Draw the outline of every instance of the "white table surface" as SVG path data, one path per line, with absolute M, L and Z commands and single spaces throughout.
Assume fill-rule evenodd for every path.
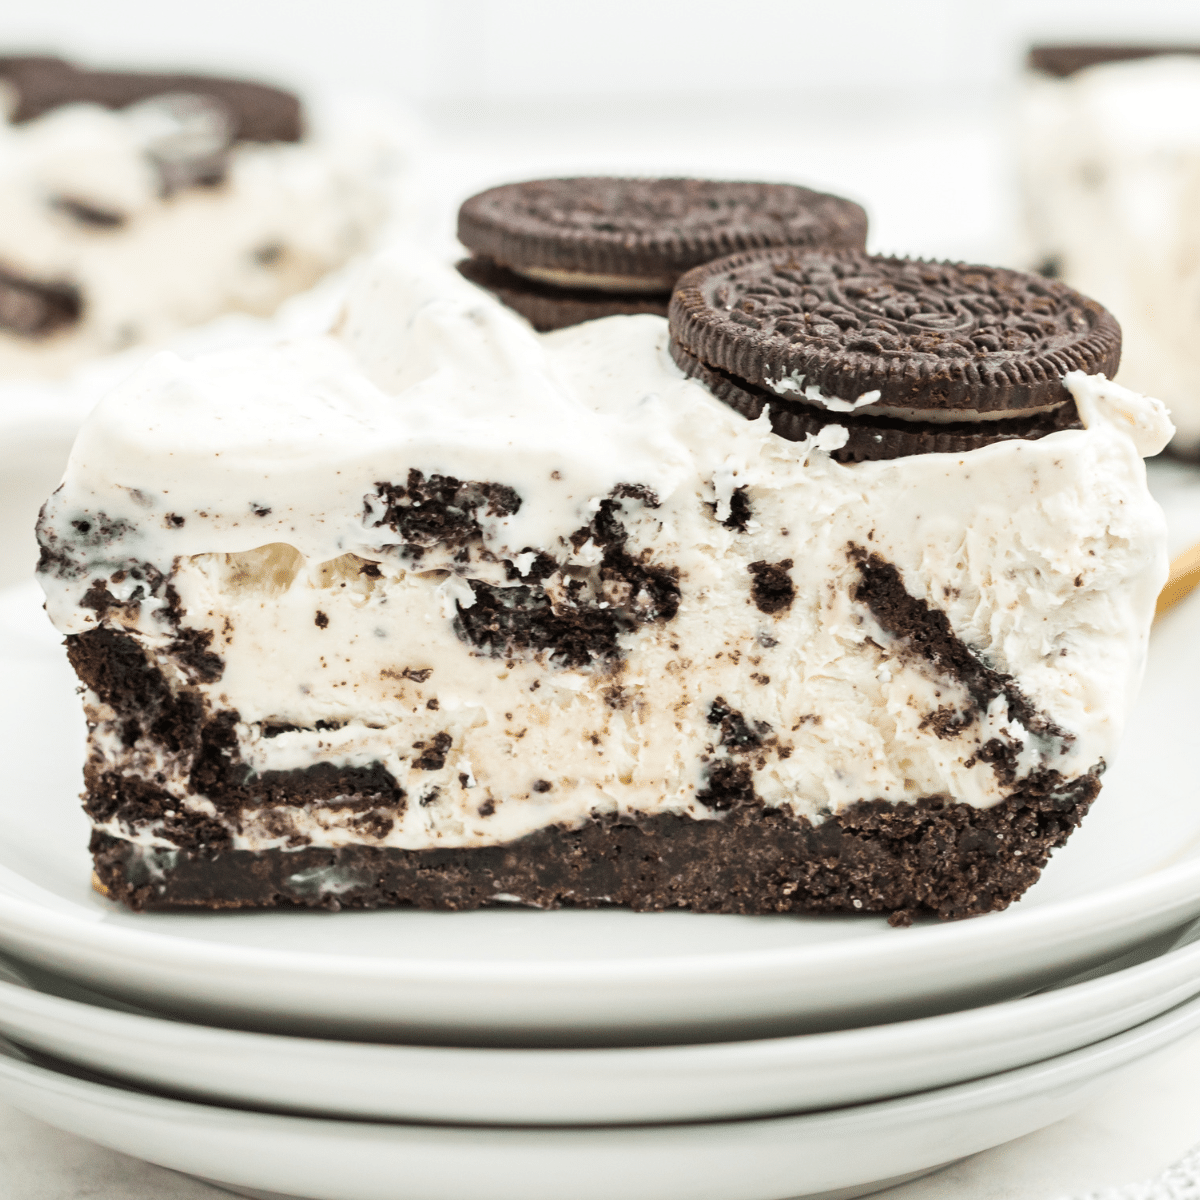
M 1154 1177 L 1200 1139 L 1200 1035 L 1195 1036 L 1130 1072 L 1076 1115 L 1047 1129 L 963 1161 L 922 1180 L 879 1194 L 879 1200 L 1051 1200 Z M 218 1200 L 228 1193 L 60 1132 L 5 1105 L 0 1105 L 0 1196 L 7 1200 Z

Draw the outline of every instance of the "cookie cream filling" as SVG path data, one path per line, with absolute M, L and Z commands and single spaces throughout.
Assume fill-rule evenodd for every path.
M 858 801 L 945 797 L 988 808 L 1033 778 L 1073 781 L 1111 761 L 1139 682 L 1153 606 L 1166 572 L 1164 519 L 1146 489 L 1141 455 L 1156 452 L 1172 432 L 1162 406 L 1098 377 L 1066 377 L 1086 427 L 972 450 L 842 465 L 830 458 L 842 427 L 793 443 L 734 413 L 671 363 L 666 321 L 652 316 L 614 317 L 539 336 L 485 293 L 406 250 L 380 259 L 329 338 L 185 361 L 163 354 L 107 397 L 83 426 L 65 476 L 39 522 L 48 612 L 62 633 L 85 636 L 99 628 L 127 636 L 171 691 L 196 697 L 232 784 L 207 794 L 194 747 L 167 743 L 88 692 L 92 775 L 157 782 L 186 811 L 231 824 L 236 848 L 365 843 L 410 848 L 497 845 L 552 824 L 576 825 L 598 814 L 674 813 L 709 820 L 752 797 L 818 821 Z M 114 818 L 100 827 L 151 846 L 174 845 L 164 821 Z M 303 789 L 320 778 L 359 782 L 310 800 Z M 946 653 L 931 656 L 916 619 L 942 630 Z
M 982 411 L 960 408 L 910 408 L 876 403 L 882 394 L 877 390 L 868 391 L 851 400 L 828 395 L 816 384 L 805 385 L 803 373 L 794 372 L 778 380 L 765 379 L 769 389 L 781 397 L 793 396 L 800 400 L 831 412 L 852 413 L 857 416 L 877 416 L 928 424 L 972 423 L 1019 419 L 1059 411 L 1068 400 L 1046 405 Z
M 363 249 L 389 213 L 405 136 L 377 112 L 331 113 L 327 129 L 299 143 L 228 143 L 222 115 L 197 96 L 163 96 L 114 112 L 89 103 L 62 107 L 21 125 L 0 124 L 0 283 L 11 284 L 0 301 L 0 375 L 57 375 L 90 358 L 163 337 L 231 310 L 263 315 Z M 69 300 L 55 321 L 37 321 L 27 289 L 54 289 Z
M 585 288 L 613 292 L 661 293 L 670 291 L 677 277 L 673 275 L 656 277 L 634 276 L 609 273 L 594 273 L 523 265 L 510 267 L 514 272 L 533 280 L 559 287 L 571 289 Z
M 970 424 L 1009 420 L 1016 420 L 1060 411 L 1070 401 L 1065 399 L 1060 403 L 1020 408 L 982 411 L 967 409 L 906 408 L 872 403 L 856 409 L 856 415 L 885 417 L 933 425 L 966 423 Z

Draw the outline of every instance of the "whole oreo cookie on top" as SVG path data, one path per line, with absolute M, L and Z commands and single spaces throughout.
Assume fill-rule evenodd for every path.
M 1171 55 L 1200 55 L 1200 46 L 1193 45 L 1108 43 L 1057 43 L 1033 45 L 1028 51 L 1026 65 L 1029 70 L 1056 78 L 1066 78 L 1094 66 Z
M 490 189 L 467 200 L 459 211 L 458 236 L 474 255 L 459 266 L 464 276 L 490 290 L 543 331 L 602 316 L 645 312 L 665 315 L 675 281 L 690 268 L 737 250 L 776 246 L 863 248 L 868 223 L 863 209 L 851 201 L 794 185 L 688 179 L 640 179 L 596 177 L 528 181 Z
M 231 124 L 231 141 L 299 141 L 303 132 L 300 100 L 288 91 L 251 81 L 203 75 L 96 70 L 80 67 L 53 56 L 0 56 L 0 80 L 13 94 L 14 104 L 8 120 L 17 125 L 69 104 L 89 103 L 117 110 L 160 96 L 197 95 L 221 106 Z
M 861 252 L 775 249 L 732 255 L 695 269 L 680 279 L 670 303 L 671 353 L 679 366 L 746 417 L 756 419 L 768 405 L 774 431 L 795 441 L 833 424 L 846 428 L 849 440 L 833 456 L 841 461 L 881 459 L 931 452 L 963 452 L 1001 440 L 1038 438 L 1060 429 L 1081 427 L 1075 406 L 1061 379 L 1070 370 L 1114 375 L 1120 360 L 1121 334 L 1117 322 L 1102 306 L 1061 283 L 1004 268 L 873 256 Z

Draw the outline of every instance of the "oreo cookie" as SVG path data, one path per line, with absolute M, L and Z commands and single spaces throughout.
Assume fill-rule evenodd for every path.
M 1060 283 L 1003 268 L 866 255 L 862 252 L 776 249 L 729 256 L 691 271 L 678 282 L 670 306 L 671 353 L 678 366 L 750 420 L 768 407 L 773 430 L 789 440 L 800 440 L 831 424 L 847 429 L 848 441 L 832 455 L 845 462 L 936 452 L 960 453 L 1002 440 L 1031 439 L 1082 425 L 1061 377 L 1073 369 L 1114 376 L 1120 359 L 1121 335 L 1117 322 L 1102 306 Z
M 615 314 L 650 313 L 665 315 L 675 281 L 692 267 L 738 250 L 775 246 L 863 248 L 868 224 L 864 210 L 854 202 L 794 185 L 687 179 L 638 179 L 598 177 L 531 181 L 493 188 L 468 199 L 459 210 L 458 235 L 474 256 L 458 266 L 463 275 L 491 291 L 543 331 Z
M 51 56 L 0 56 L 0 79 L 15 96 L 8 121 L 18 125 L 71 103 L 90 103 L 118 111 L 157 97 L 200 96 L 220 107 L 229 117 L 231 141 L 296 142 L 303 136 L 300 100 L 290 92 L 255 82 L 203 75 L 89 70 Z
M 1200 55 L 1200 46 L 1149 44 L 1085 44 L 1071 44 L 1035 45 L 1028 51 L 1027 64 L 1028 70 L 1058 78 L 1066 78 L 1092 66 L 1110 63 L 1133 61 L 1167 55 Z
M 605 316 L 649 313 L 666 317 L 671 293 L 650 294 L 631 292 L 606 292 L 599 289 L 566 289 L 538 283 L 484 258 L 470 258 L 458 263 L 458 271 L 471 282 L 493 293 L 505 304 L 521 314 L 540 332 L 560 328 Z

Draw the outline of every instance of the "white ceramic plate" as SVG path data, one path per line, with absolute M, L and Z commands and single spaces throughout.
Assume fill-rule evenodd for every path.
M 328 1036 L 470 1044 L 576 1044 L 718 1040 L 844 1027 L 923 1016 L 1019 995 L 1114 955 L 1200 914 L 1200 784 L 1191 768 L 1195 680 L 1200 677 L 1200 606 L 1193 600 L 1171 613 L 1154 638 L 1144 699 L 1130 723 L 1124 750 L 1090 818 L 1022 901 L 1007 911 L 964 922 L 896 930 L 875 917 L 749 917 L 615 910 L 540 912 L 499 908 L 473 913 L 393 911 L 130 914 L 91 892 L 86 821 L 77 804 L 84 729 L 71 674 L 30 582 L 0 592 L 0 828 L 0 949 L 119 997 L 204 1021 Z M 12 437 L 0 445 L 0 479 L 15 480 L 0 500 L 23 523 L 54 484 L 28 471 L 29 447 Z
M 0 1031 L 21 1045 L 137 1085 L 229 1104 L 280 1111 L 381 1119 L 490 1124 L 625 1124 L 753 1117 L 868 1102 L 979 1078 L 1065 1053 L 1139 1026 L 1200 992 L 1200 944 L 1192 944 L 1142 963 L 1049 993 L 961 1013 L 864 1029 L 767 1040 L 670 1047 L 566 1050 L 471 1049 L 364 1044 L 247 1033 L 157 1019 L 113 1003 L 68 982 L 45 976 L 31 980 L 0 962 Z
M 0 1097 L 28 1114 L 122 1152 L 233 1187 L 326 1200 L 475 1200 L 613 1200 L 773 1200 L 818 1194 L 849 1196 L 1010 1140 L 1070 1115 L 1119 1071 L 1200 1028 L 1199 999 L 1115 1038 L 1038 1065 L 901 1100 L 808 1115 L 726 1122 L 633 1127 L 549 1128 L 464 1127 L 330 1121 L 249 1112 L 166 1099 L 0 1056 Z

